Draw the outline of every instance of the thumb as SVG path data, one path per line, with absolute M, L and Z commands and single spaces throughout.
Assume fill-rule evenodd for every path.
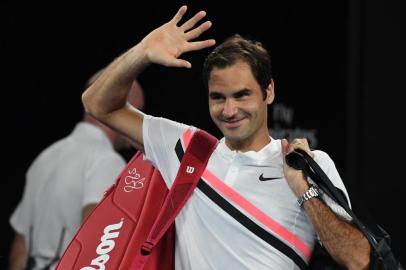
M 177 67 L 191 68 L 192 67 L 191 63 L 185 60 L 181 59 L 176 59 L 173 63 L 174 66 Z

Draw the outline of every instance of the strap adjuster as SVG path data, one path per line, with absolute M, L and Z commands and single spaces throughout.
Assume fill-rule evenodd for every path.
M 154 246 L 156 245 L 150 242 L 145 241 L 142 245 L 141 248 L 141 254 L 145 256 L 150 255 Z

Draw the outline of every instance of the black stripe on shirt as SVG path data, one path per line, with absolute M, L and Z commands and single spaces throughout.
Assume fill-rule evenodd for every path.
M 297 266 L 301 269 L 306 269 L 308 268 L 307 264 L 292 248 L 276 237 L 268 232 L 242 213 L 219 194 L 211 187 L 204 181 L 200 178 L 197 187 L 210 199 L 238 222 L 251 232 L 281 252 L 294 261 Z M 179 139 L 175 147 L 175 151 L 180 162 L 184 154 L 184 151 L 180 140 Z

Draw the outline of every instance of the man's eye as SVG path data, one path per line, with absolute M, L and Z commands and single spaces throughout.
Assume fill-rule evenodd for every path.
M 242 92 L 235 94 L 235 96 L 233 97 L 238 98 L 242 98 L 250 95 L 250 92 L 246 91 L 243 92 Z
M 215 100 L 219 100 L 223 98 L 223 96 L 218 94 L 210 94 L 210 99 Z

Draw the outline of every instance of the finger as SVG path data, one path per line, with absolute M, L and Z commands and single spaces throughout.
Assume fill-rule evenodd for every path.
M 206 16 L 206 12 L 205 11 L 201 11 L 197 13 L 190 19 L 181 26 L 179 27 L 184 31 L 186 31 L 194 27 L 196 23 L 202 19 L 202 18 Z
M 301 137 L 301 140 L 304 144 L 309 145 L 311 145 L 309 143 L 309 139 L 307 137 L 303 137 L 302 139 Z
M 204 32 L 209 29 L 212 25 L 213 24 L 209 21 L 206 21 L 206 22 L 202 24 L 198 27 L 186 33 L 186 36 L 187 40 L 191 40 L 196 38 L 202 34 Z
M 181 7 L 175 15 L 171 21 L 175 23 L 176 24 L 181 20 L 183 16 L 186 12 L 187 10 L 187 6 L 185 5 Z
M 297 138 L 293 140 L 292 143 L 295 147 L 295 148 L 297 147 L 304 148 L 302 147 L 306 148 L 309 148 L 309 142 L 307 138 Z
M 177 59 L 171 63 L 171 66 L 178 67 L 190 68 L 192 67 L 191 63 L 185 60 L 181 59 Z
M 215 40 L 213 39 L 208 39 L 210 40 L 198 41 L 189 43 L 188 50 L 189 51 L 193 51 L 203 49 L 215 45 Z
M 291 143 L 292 144 L 299 144 L 300 143 L 300 139 L 296 138 L 292 140 Z
M 281 142 L 282 147 L 282 151 L 283 155 L 286 155 L 287 153 L 288 148 L 289 144 L 287 140 L 286 139 L 282 139 Z

